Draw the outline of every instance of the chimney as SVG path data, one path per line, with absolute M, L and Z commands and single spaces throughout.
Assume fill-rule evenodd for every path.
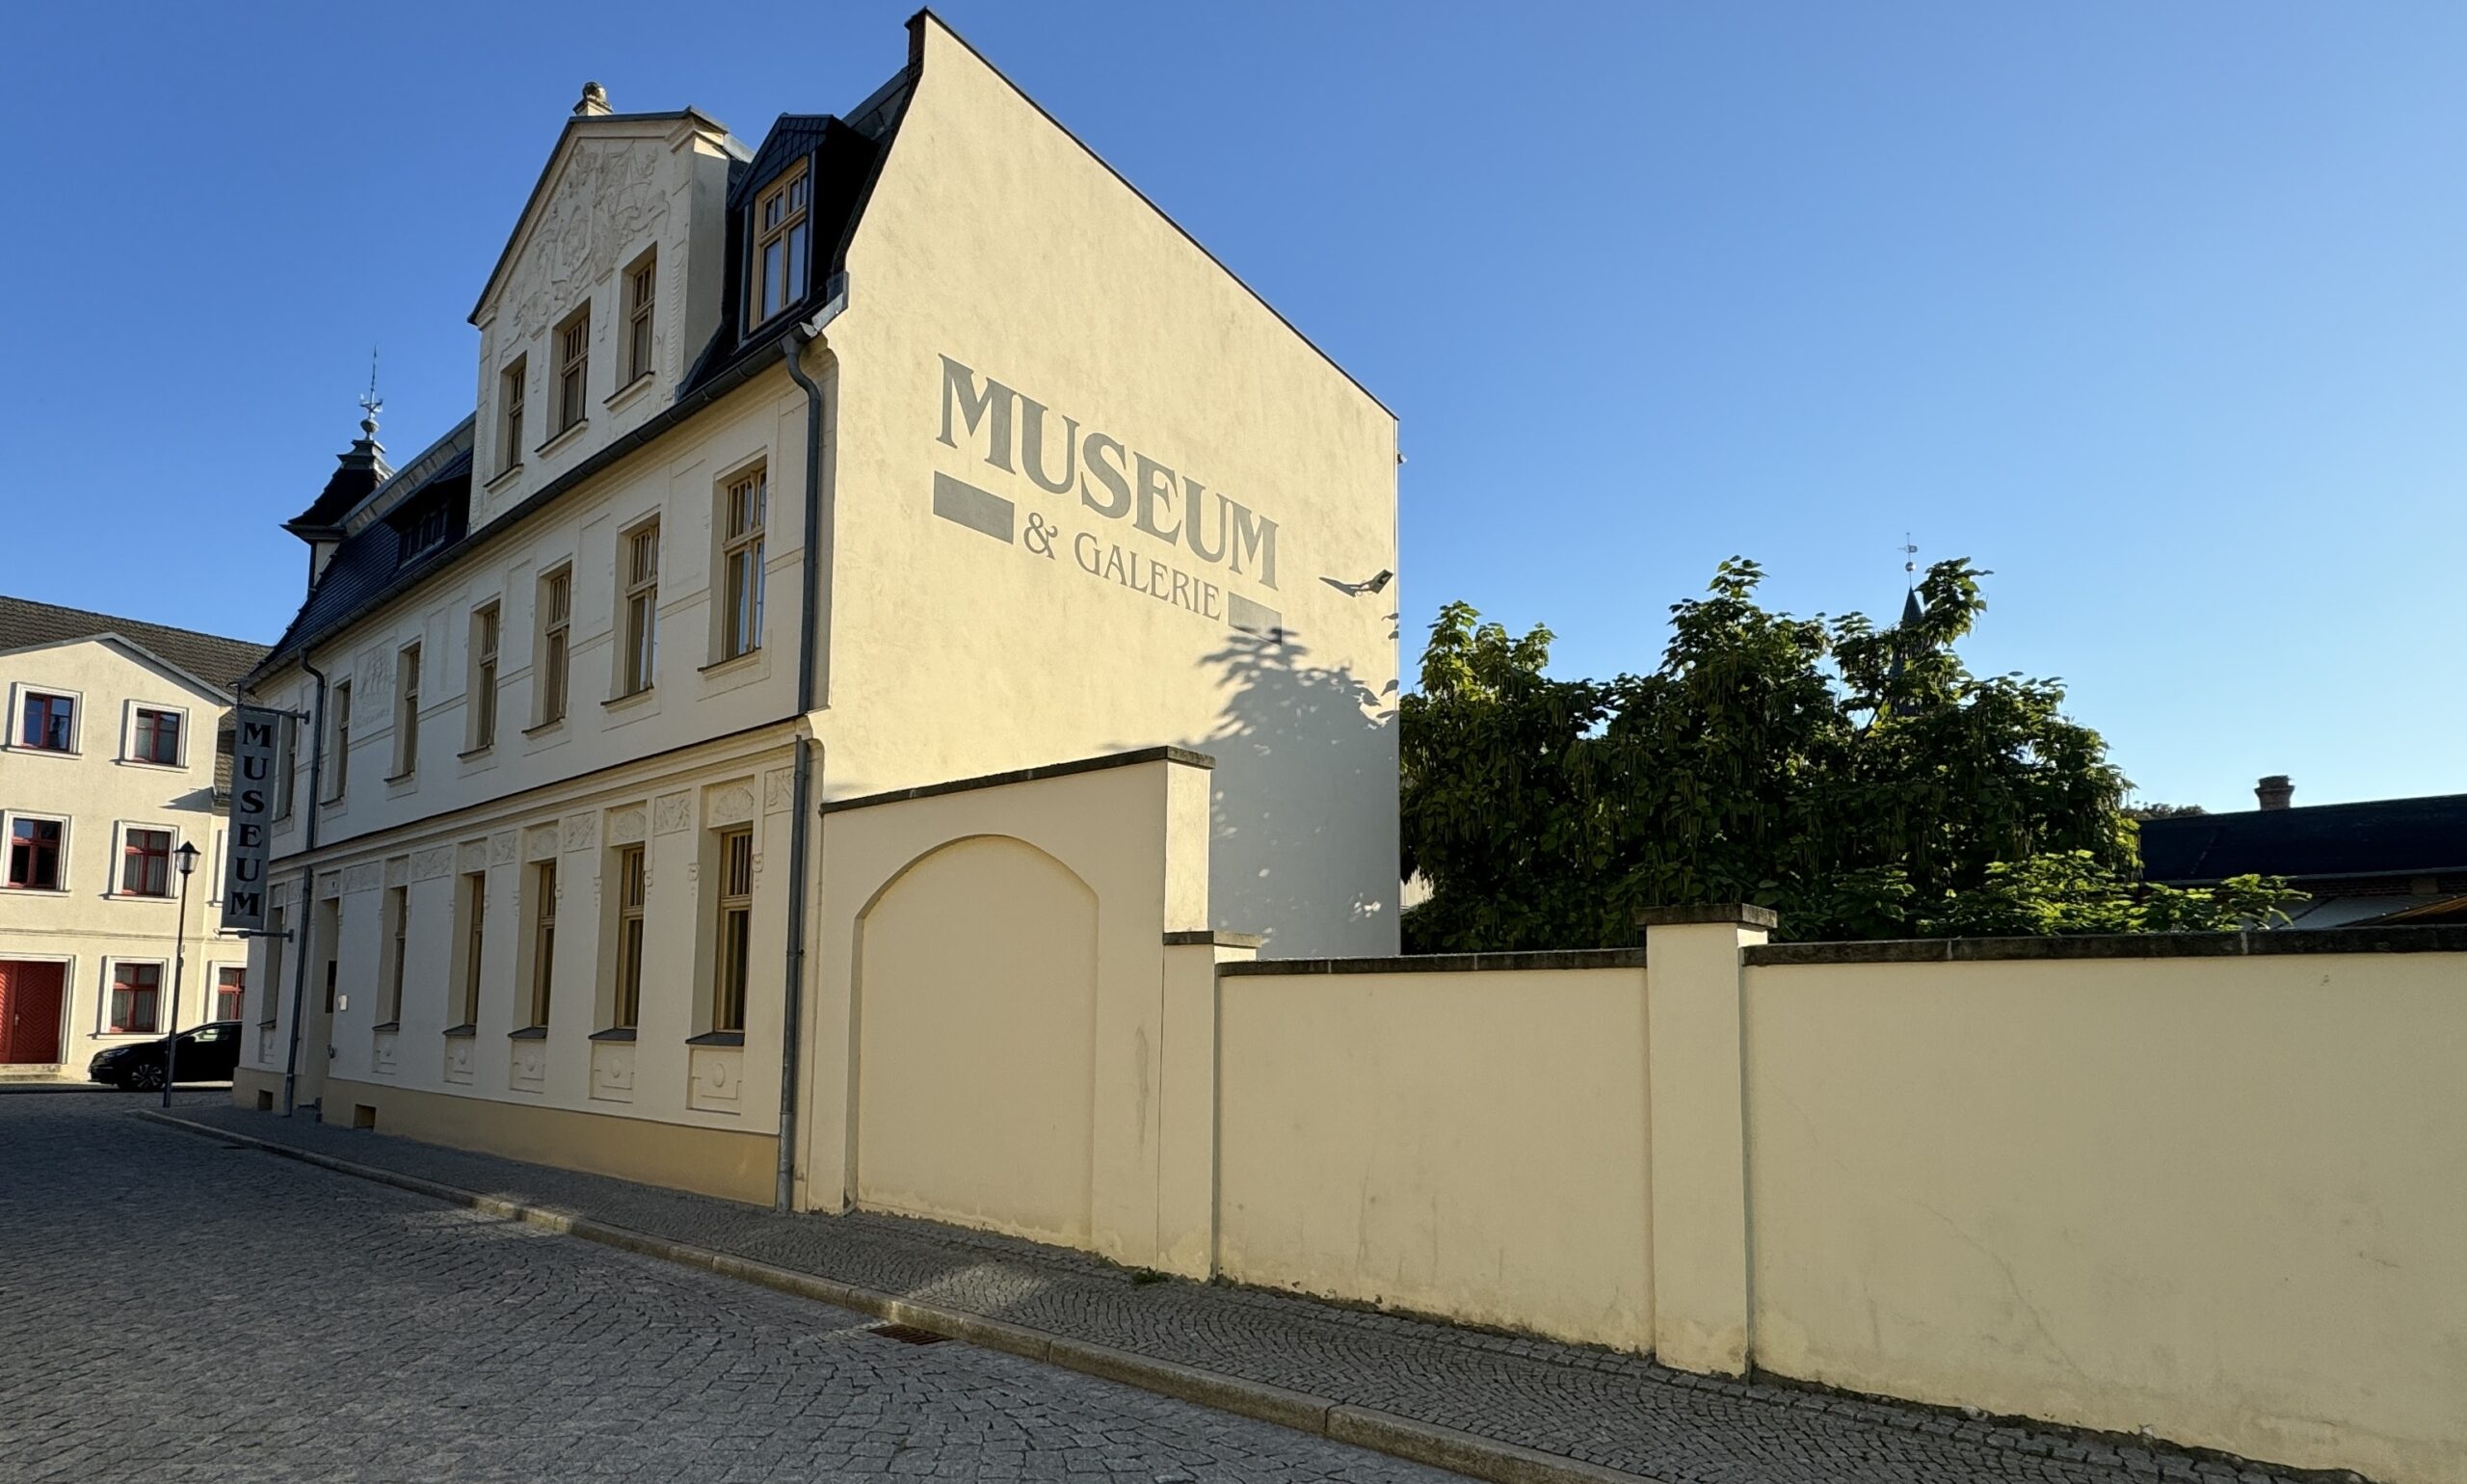
M 581 96 L 572 111 L 575 116 L 584 117 L 605 116 L 611 112 L 607 93 L 600 83 L 591 80 L 584 85 Z
M 2283 810 L 2290 808 L 2294 789 L 2290 777 L 2286 775 L 2270 775 L 2260 779 L 2254 791 L 2261 810 Z

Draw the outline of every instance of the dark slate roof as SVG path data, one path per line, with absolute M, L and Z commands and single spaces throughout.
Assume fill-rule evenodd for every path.
M 407 583 L 436 567 L 458 546 L 467 524 L 473 460 L 467 447 L 438 466 L 415 487 L 402 493 L 397 509 L 442 499 L 457 513 L 451 526 L 457 537 L 406 568 L 402 559 L 400 528 L 391 519 L 374 519 L 340 542 L 304 604 L 271 652 L 277 654 L 291 652 L 303 640 L 341 624 L 399 581 Z
M 337 530 L 346 516 L 384 484 L 392 472 L 383 460 L 381 447 L 374 441 L 372 421 L 369 436 L 355 441 L 311 505 L 285 526 L 297 534 L 323 533 Z
M 116 634 L 168 663 L 225 692 L 268 654 L 266 646 L 89 611 L 0 596 L 0 650 Z
M 2467 871 L 2467 794 L 2149 819 L 2139 825 L 2145 879 L 2167 884 L 2208 883 L 2248 873 L 2296 878 L 2406 876 Z

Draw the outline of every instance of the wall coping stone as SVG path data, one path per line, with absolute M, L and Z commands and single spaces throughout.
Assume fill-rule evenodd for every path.
M 1263 935 L 1219 931 L 1203 929 L 1167 931 L 1163 934 L 1162 942 L 1167 946 L 1207 945 L 1253 949 L 1261 947 L 1267 941 Z
M 1245 976 L 1565 969 L 1641 968 L 1647 964 L 1645 948 L 1625 948 L 1418 955 L 1380 957 L 1268 960 L 1217 965 L 1219 976 Z
M 1779 917 L 1773 909 L 1745 903 L 1724 903 L 1644 908 L 1635 914 L 1638 924 L 1647 928 L 1668 926 L 1713 924 L 1735 925 L 1772 930 L 1778 927 Z
M 1203 769 L 1213 769 L 1216 760 L 1208 755 L 1174 746 L 1160 746 L 1085 758 L 821 803 L 815 807 L 820 814 L 1021 783 L 1120 767 L 1163 761 Z
M 2467 926 L 2424 925 L 2371 928 L 2282 929 L 2255 931 L 1781 943 L 1748 947 L 1742 955 L 1748 967 L 2058 960 L 2195 958 L 2355 953 L 2467 952 Z

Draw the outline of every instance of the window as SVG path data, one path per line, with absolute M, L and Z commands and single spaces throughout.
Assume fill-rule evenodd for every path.
M 331 750 L 332 783 L 327 802 L 331 803 L 342 801 L 347 788 L 352 710 L 352 683 L 342 680 L 332 687 L 331 704 L 332 740 Z
M 627 384 L 651 374 L 653 367 L 653 311 L 656 283 L 656 261 L 653 255 L 648 254 L 627 273 Z
M 214 1019 L 218 1020 L 236 1020 L 242 1017 L 245 1000 L 246 969 L 240 967 L 222 967 L 217 969 L 214 1008 Z
M 163 967 L 158 963 L 115 963 L 108 1034 L 151 1034 L 159 1032 L 158 1016 Z
M 57 820 L 32 819 L 20 816 L 11 822 L 6 887 L 14 889 L 62 890 L 65 822 Z
M 131 828 L 124 831 L 120 890 L 126 896 L 166 897 L 172 894 L 170 879 L 172 835 L 169 830 Z
M 385 909 L 385 918 L 387 932 L 386 989 L 380 1024 L 399 1023 L 404 995 L 408 931 L 408 887 L 387 888 Z
M 282 973 L 287 914 L 283 907 L 272 907 L 267 915 L 267 937 L 263 940 L 267 948 L 266 971 L 261 998 L 260 1023 L 271 1025 L 276 1021 Z
M 644 944 L 644 923 L 647 889 L 645 847 L 637 843 L 618 850 L 617 873 L 619 884 L 616 967 L 611 1026 L 631 1029 L 638 1024 Z
M 549 1023 L 550 994 L 552 985 L 557 901 L 557 865 L 553 860 L 534 864 L 533 920 L 529 1027 L 544 1027 Z
M 518 357 L 500 373 L 499 408 L 501 441 L 498 468 L 500 472 L 518 467 L 523 461 L 527 382 L 527 357 Z
M 621 695 L 632 695 L 650 688 L 655 675 L 659 548 L 659 525 L 655 519 L 625 534 L 624 642 Z
M 464 958 L 460 994 L 460 1025 L 473 1025 L 477 1022 L 480 998 L 487 902 L 486 872 L 473 872 L 464 875 L 463 886 L 465 928 Z
M 539 663 L 540 725 L 544 726 L 563 720 L 568 705 L 571 576 L 570 567 L 558 569 L 540 579 L 538 604 L 541 625 L 541 640 Z
M 712 1031 L 742 1032 L 750 967 L 753 837 L 750 828 L 725 832 L 719 836 L 720 894 L 718 900 L 716 965 L 711 1025 Z
M 555 432 L 560 435 L 584 422 L 588 391 L 587 366 L 590 335 L 590 311 L 588 304 L 557 331 L 558 397 Z
M 757 197 L 755 214 L 754 297 L 748 317 L 750 326 L 761 324 L 802 298 L 806 289 L 809 229 L 808 207 L 810 180 L 802 161 Z
M 472 751 L 491 748 L 495 738 L 497 712 L 496 685 L 500 625 L 500 607 L 493 601 L 474 610 L 470 641 L 471 670 Z
M 418 753 L 422 646 L 414 644 L 402 649 L 398 658 L 398 684 L 395 724 L 395 778 L 409 777 L 416 771 Z
M 75 751 L 74 698 L 65 695 L 27 691 L 23 697 L 20 745 L 34 749 L 66 753 Z
M 765 471 L 757 468 L 730 480 L 722 494 L 723 636 L 720 659 L 730 659 L 749 653 L 759 647 L 762 622 L 764 532 L 767 499 Z
M 180 762 L 182 715 L 177 711 L 142 707 L 135 711 L 135 724 L 130 752 L 132 760 L 166 765 L 176 765 Z
M 396 566 L 400 568 L 444 544 L 453 534 L 453 512 L 444 499 L 430 499 L 404 513 L 394 521 L 398 534 Z

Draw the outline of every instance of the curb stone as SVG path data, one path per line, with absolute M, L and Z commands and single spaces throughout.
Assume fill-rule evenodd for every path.
M 150 1109 L 135 1109 L 137 1119 L 238 1147 L 248 1148 L 565 1235 L 699 1269 L 1174 1398 L 1499 1484 L 1669 1484 L 1654 1477 L 1618 1471 L 1399 1416 L 1019 1326 L 597 1221 L 265 1140 Z

